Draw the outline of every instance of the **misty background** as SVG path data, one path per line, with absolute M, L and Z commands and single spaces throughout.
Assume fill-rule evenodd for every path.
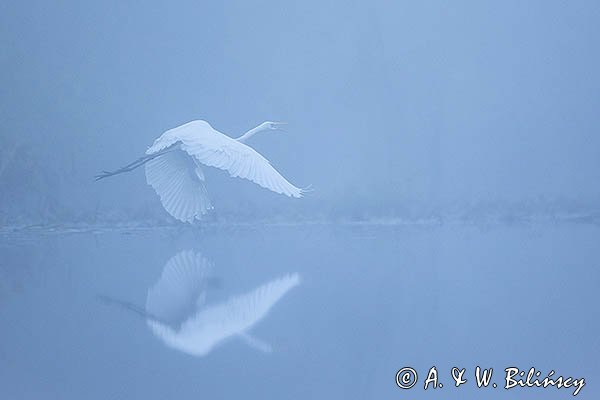
M 146 185 L 143 170 L 96 183 L 92 176 L 104 169 L 113 170 L 139 157 L 161 132 L 194 119 L 205 119 L 221 132 L 236 137 L 265 120 L 290 122 L 287 134 L 265 133 L 249 141 L 292 183 L 301 187 L 312 184 L 314 192 L 302 200 L 288 199 L 216 170 L 207 171 L 207 185 L 219 218 L 259 219 L 264 218 L 426 218 L 436 215 L 495 213 L 518 217 L 536 212 L 544 214 L 596 214 L 600 198 L 599 74 L 600 3 L 591 1 L 415 2 L 377 1 L 309 1 L 299 2 L 255 1 L 125 3 L 115 1 L 93 2 L 3 2 L 0 7 L 0 224 L 14 224 L 138 220 L 171 221 L 152 189 Z

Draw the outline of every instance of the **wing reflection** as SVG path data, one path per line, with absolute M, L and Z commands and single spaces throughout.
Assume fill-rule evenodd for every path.
M 229 338 L 238 337 L 253 347 L 263 351 L 270 351 L 270 346 L 249 335 L 248 331 L 259 321 L 266 316 L 272 307 L 291 289 L 299 284 L 301 278 L 295 273 L 272 280 L 246 293 L 231 297 L 223 302 L 215 304 L 206 304 L 206 289 L 210 280 L 212 265 L 201 254 L 183 250 L 168 261 L 158 282 L 148 290 L 146 305 L 146 321 L 151 331 L 169 347 L 197 356 L 205 356 L 218 344 Z

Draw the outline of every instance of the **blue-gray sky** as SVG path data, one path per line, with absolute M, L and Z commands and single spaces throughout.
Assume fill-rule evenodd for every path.
M 222 132 L 235 136 L 265 120 L 282 120 L 291 123 L 288 135 L 263 134 L 251 143 L 297 186 L 313 185 L 315 192 L 300 202 L 277 196 L 243 181 L 226 179 L 224 173 L 209 173 L 209 189 L 219 212 L 242 213 L 304 210 L 316 214 L 384 209 L 397 210 L 422 205 L 562 199 L 592 204 L 600 198 L 599 72 L 600 5 L 593 1 L 414 2 L 396 1 L 355 2 L 322 0 L 297 2 L 257 1 L 124 3 L 120 2 L 4 2 L 0 7 L 0 69 L 0 139 L 5 149 L 19 142 L 36 162 L 14 161 L 13 171 L 0 176 L 4 203 L 50 193 L 66 214 L 81 215 L 97 210 L 161 211 L 157 196 L 146 186 L 142 171 L 95 184 L 91 178 L 99 170 L 116 168 L 140 156 L 162 131 L 193 119 L 205 119 Z M 44 167 L 43 184 L 31 184 L 28 170 Z

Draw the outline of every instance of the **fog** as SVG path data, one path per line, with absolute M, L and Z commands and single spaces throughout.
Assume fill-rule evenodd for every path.
M 600 197 L 599 74 L 600 5 L 596 2 L 520 1 L 488 2 L 358 2 L 309 0 L 304 2 L 242 1 L 127 4 L 120 2 L 4 2 L 0 7 L 0 87 L 0 221 L 5 224 L 169 219 L 140 170 L 96 183 L 92 176 L 104 169 L 115 169 L 139 157 L 161 132 L 194 119 L 205 119 L 223 133 L 236 137 L 265 120 L 290 122 L 287 134 L 264 133 L 249 142 L 293 183 L 302 187 L 311 184 L 315 191 L 302 200 L 288 199 L 217 170 L 207 171 L 207 185 L 219 218 L 261 219 L 265 218 L 306 219 L 394 217 L 418 218 L 455 212 L 558 213 L 595 213 Z
M 163 399 L 167 398 L 356 399 L 438 398 L 457 399 L 564 399 L 577 393 L 565 383 L 577 380 L 589 398 L 598 398 L 599 326 L 596 294 L 600 285 L 600 112 L 600 2 L 586 1 L 228 1 L 140 2 L 0 1 L 0 347 L 0 399 Z M 146 168 L 96 181 L 101 170 L 114 171 L 140 158 L 162 132 L 200 118 L 234 139 L 264 121 L 287 122 L 284 133 L 267 129 L 247 141 L 295 186 L 279 185 L 268 165 L 254 161 L 254 179 L 294 196 L 311 184 L 312 191 L 299 199 L 281 195 L 212 167 L 204 167 L 206 192 L 191 158 L 179 150 L 157 156 Z M 208 132 L 201 143 L 207 147 L 221 139 L 245 158 L 227 168 L 244 173 L 256 156 L 242 144 Z M 551 387 L 507 387 L 506 369 L 520 368 L 522 379 L 555 377 Z M 490 388 L 476 386 L 477 367 L 495 370 Z M 424 390 L 431 366 L 439 368 L 439 386 Z M 226 158 L 196 146 L 197 162 Z M 450 372 L 463 367 L 469 382 L 457 388 Z M 414 367 L 413 389 L 398 373 Z M 205 192 L 214 207 L 201 221 L 193 221 L 210 207 Z

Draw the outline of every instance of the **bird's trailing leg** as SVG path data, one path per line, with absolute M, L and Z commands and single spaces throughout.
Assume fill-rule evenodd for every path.
M 271 345 L 244 332 L 243 332 L 238 334 L 238 335 L 245 343 L 254 348 L 265 353 L 272 353 L 273 350 Z
M 160 323 L 165 324 L 167 323 L 157 317 L 147 312 L 141 307 L 133 303 L 122 300 L 101 294 L 97 294 L 97 299 L 103 302 L 108 305 L 115 305 L 119 306 L 136 314 L 146 319 L 153 320 Z
M 114 171 L 102 171 L 102 173 L 95 176 L 95 180 L 97 181 L 108 177 L 127 172 L 129 172 L 162 155 L 173 150 L 171 147 L 162 151 L 152 154 L 141 157 L 133 162 L 121 168 Z

